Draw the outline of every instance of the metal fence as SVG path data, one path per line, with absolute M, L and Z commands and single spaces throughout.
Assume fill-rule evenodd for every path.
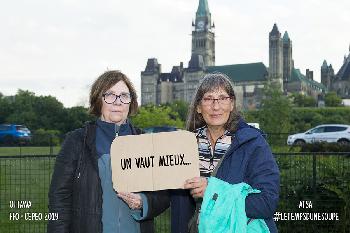
M 275 154 L 281 173 L 281 188 L 280 201 L 275 220 L 280 232 L 349 232 L 350 226 L 349 208 L 350 180 L 350 152 L 348 153 L 283 153 Z M 46 220 L 48 211 L 47 207 L 48 201 L 47 195 L 56 156 L 48 155 L 33 156 L 29 154 L 20 156 L 0 156 L 0 232 L 11 233 L 37 233 L 46 232 Z M 166 210 L 155 222 L 156 232 L 170 232 L 170 211 Z M 322 216 L 330 219 L 332 212 L 334 220 L 315 221 L 315 216 L 309 215 L 309 220 L 295 220 L 296 216 L 303 214 L 305 219 L 306 213 L 318 213 Z
M 350 152 L 344 153 L 276 153 L 275 156 L 278 163 L 281 175 L 281 183 L 280 200 L 275 220 L 278 226 L 279 232 L 349 232 L 350 226 L 349 210 L 350 204 Z M 297 221 L 296 218 L 302 218 Z

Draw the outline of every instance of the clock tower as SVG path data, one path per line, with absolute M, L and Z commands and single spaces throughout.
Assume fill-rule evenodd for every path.
M 201 55 L 205 66 L 215 66 L 215 35 L 214 30 L 215 26 L 211 21 L 211 12 L 210 14 L 207 0 L 199 0 L 198 8 L 196 14 L 195 23 L 192 23 L 193 28 L 192 35 L 192 55 Z

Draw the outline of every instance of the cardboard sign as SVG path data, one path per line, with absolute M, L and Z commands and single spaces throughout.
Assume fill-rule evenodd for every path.
M 132 192 L 147 191 L 152 191 L 168 189 L 176 189 L 183 188 L 185 180 L 199 176 L 199 162 L 198 147 L 195 134 L 187 131 L 176 131 L 172 132 L 167 132 L 150 134 L 123 136 L 117 137 L 113 142 L 111 146 L 111 161 L 113 186 L 116 191 Z

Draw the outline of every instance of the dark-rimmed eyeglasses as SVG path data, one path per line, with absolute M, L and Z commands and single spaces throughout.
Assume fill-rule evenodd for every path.
M 208 106 L 214 104 L 216 100 L 219 103 L 217 104 L 223 105 L 227 105 L 231 103 L 232 99 L 232 97 L 228 96 L 221 96 L 223 97 L 215 98 L 210 98 L 208 97 L 202 98 L 201 103 L 206 106 Z
M 105 93 L 102 95 L 104 100 L 107 104 L 112 104 L 116 102 L 118 98 L 119 98 L 122 103 L 125 104 L 130 104 L 131 102 L 131 97 L 130 93 L 123 93 L 119 95 L 117 95 L 113 93 Z

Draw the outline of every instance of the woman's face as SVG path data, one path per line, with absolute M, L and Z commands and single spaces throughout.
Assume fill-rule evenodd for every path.
M 203 115 L 204 120 L 208 126 L 224 127 L 229 118 L 231 112 L 234 108 L 234 104 L 233 100 L 222 87 L 215 90 L 205 93 L 202 99 L 197 107 L 197 112 Z
M 105 97 L 102 97 L 102 99 L 101 120 L 111 123 L 114 123 L 119 125 L 123 124 L 126 120 L 128 116 L 129 111 L 130 103 L 125 104 L 124 102 L 128 102 L 129 101 L 125 101 L 125 97 L 130 96 L 130 92 L 127 86 L 124 81 L 120 81 L 117 83 L 105 92 Z M 120 97 L 116 99 L 113 103 L 109 104 L 108 105 L 105 100 L 106 98 L 107 102 L 111 102 L 115 99 L 115 95 L 120 96 Z M 108 101 L 110 98 L 112 101 Z M 123 102 L 122 103 L 121 98 L 123 101 Z

